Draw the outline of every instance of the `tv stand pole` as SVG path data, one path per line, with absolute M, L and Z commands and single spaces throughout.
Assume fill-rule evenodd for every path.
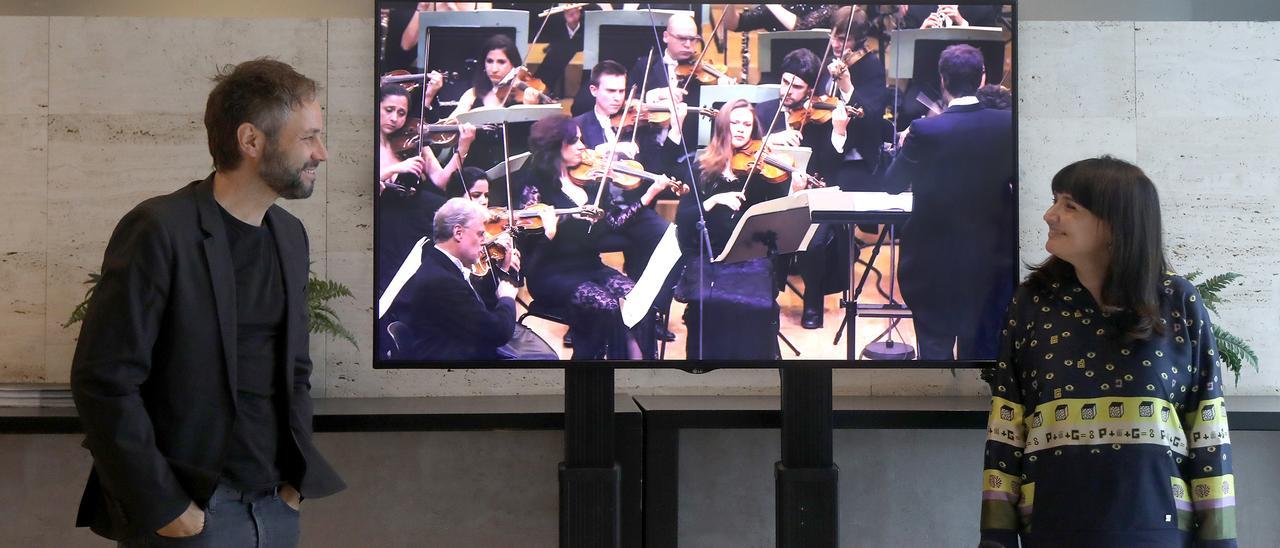
M 621 497 L 620 492 L 620 469 L 615 460 L 614 368 L 598 364 L 590 367 L 565 367 L 565 411 L 564 415 L 565 459 L 559 466 L 559 484 L 560 548 L 619 548 L 621 543 L 620 526 Z
M 780 548 L 835 548 L 838 544 L 838 468 L 833 461 L 833 427 L 832 368 L 794 365 L 781 368 L 782 403 L 781 408 L 782 460 L 775 465 L 776 497 L 776 545 Z

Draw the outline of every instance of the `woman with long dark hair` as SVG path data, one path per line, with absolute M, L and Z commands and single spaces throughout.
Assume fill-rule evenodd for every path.
M 733 155 L 761 137 L 760 123 L 751 104 L 742 98 L 723 105 L 714 121 L 712 138 L 700 158 L 699 192 L 686 194 L 681 198 L 677 211 L 677 236 L 688 264 L 676 291 L 676 299 L 686 302 L 685 321 L 688 328 L 686 355 L 691 359 L 753 359 L 772 360 L 778 358 L 777 336 L 779 308 L 776 302 L 773 259 L 764 258 L 729 264 L 713 264 L 709 260 L 723 251 L 742 212 L 756 203 L 788 195 L 790 184 L 765 182 L 759 175 L 752 176 L 749 182 L 730 168 Z M 699 208 L 703 211 L 711 247 L 709 253 L 698 230 Z
M 555 115 L 532 124 L 529 141 L 531 157 L 515 178 L 516 201 L 523 210 L 538 202 L 559 209 L 587 208 L 587 215 L 559 216 L 549 212 L 542 214 L 543 234 L 525 237 L 520 245 L 524 250 L 524 272 L 530 293 L 535 302 L 549 303 L 567 313 L 574 344 L 573 359 L 640 359 L 640 348 L 621 318 L 620 301 L 634 286 L 631 279 L 600 261 L 599 244 L 609 233 L 622 225 L 631 211 L 603 210 L 593 205 L 597 184 L 580 186 L 568 177 L 568 171 L 580 164 L 585 148 L 578 125 L 568 116 Z
M 1106 156 L 1066 165 L 1052 180 L 1053 204 L 1043 216 L 1049 230 L 1046 248 L 1052 256 L 1034 269 L 1010 303 L 992 381 L 992 403 L 986 447 L 981 525 L 983 540 L 1010 546 L 1025 546 L 1235 546 L 1235 488 L 1220 366 L 1209 318 L 1193 284 L 1169 272 L 1163 248 L 1159 200 L 1155 186 L 1137 166 Z
M 505 35 L 494 35 L 483 43 L 481 49 L 483 53 L 483 69 L 475 71 L 473 85 L 459 98 L 457 106 L 448 118 L 455 118 L 459 115 L 481 106 L 502 106 L 516 100 L 528 104 L 535 104 L 539 102 L 538 92 L 530 87 L 522 91 L 507 87 L 500 97 L 495 86 L 506 78 L 512 70 L 522 67 L 522 58 L 514 42 Z

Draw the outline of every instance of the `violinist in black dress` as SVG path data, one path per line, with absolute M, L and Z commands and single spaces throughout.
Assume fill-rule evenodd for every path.
M 728 264 L 711 262 L 712 258 L 723 251 L 743 211 L 757 203 L 787 195 L 791 187 L 786 183 L 768 183 L 757 174 L 749 176 L 731 169 L 731 156 L 760 138 L 759 122 L 750 103 L 741 99 L 724 104 L 717 115 L 711 140 L 700 159 L 701 173 L 698 192 L 691 192 L 682 197 L 677 212 L 677 235 L 688 265 L 677 289 L 676 298 L 687 303 L 685 319 L 688 329 L 686 355 L 691 359 L 726 360 L 776 360 L 779 356 L 777 337 L 779 316 L 773 258 L 762 258 Z M 709 251 L 697 227 L 701 211 L 706 221 Z
M 640 359 L 640 350 L 621 318 L 620 300 L 634 285 L 631 279 L 600 261 L 599 246 L 601 241 L 626 222 L 626 211 L 611 208 L 606 212 L 593 205 L 596 188 L 594 184 L 580 185 L 569 178 L 568 169 L 579 165 L 584 149 L 577 124 L 568 116 L 558 115 L 538 120 L 531 128 L 529 143 L 532 155 L 524 167 L 514 178 L 518 204 L 523 209 L 539 203 L 558 209 L 586 208 L 585 214 L 561 217 L 552 212 L 542 213 L 543 233 L 526 235 L 520 242 L 524 255 L 524 273 L 533 302 L 551 303 L 551 307 L 565 314 L 574 336 L 574 359 Z

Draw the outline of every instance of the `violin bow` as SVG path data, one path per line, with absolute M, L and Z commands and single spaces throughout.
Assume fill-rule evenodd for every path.
M 619 141 L 617 137 L 620 131 L 615 133 L 610 141 L 611 145 L 608 157 L 605 162 L 605 168 L 599 182 L 595 199 L 593 204 L 596 208 L 600 207 L 604 191 L 608 185 L 609 179 L 612 175 L 614 161 L 616 157 L 616 149 Z M 627 108 L 633 96 L 634 89 L 628 91 L 628 95 L 624 101 L 623 118 L 624 122 Z M 588 228 L 588 235 L 596 224 L 592 223 Z
M 645 69 L 639 89 L 639 92 L 642 96 L 646 88 L 652 66 L 652 62 L 655 50 L 651 48 L 648 53 L 645 66 Z M 634 127 L 632 131 L 631 142 L 634 146 L 636 142 L 637 136 L 637 132 Z M 644 101 L 642 97 L 638 97 L 637 100 L 642 103 Z M 672 116 L 673 121 L 675 119 L 673 111 Z M 624 122 L 625 120 L 625 111 L 624 113 Z M 634 86 L 631 87 L 635 90 Z

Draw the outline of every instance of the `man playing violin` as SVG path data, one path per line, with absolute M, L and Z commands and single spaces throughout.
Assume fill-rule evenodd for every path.
M 756 106 L 757 117 L 767 126 L 781 107 L 783 112 L 773 124 L 768 140 L 771 144 L 808 147 L 813 150 L 808 171 L 824 178 L 837 177 L 848 139 L 847 130 L 850 123 L 850 116 L 842 102 L 837 101 L 830 110 L 831 118 L 823 124 L 809 119 L 817 110 L 812 99 L 817 97 L 813 86 L 822 68 L 820 59 L 811 51 L 802 47 L 784 56 L 781 66 L 780 98 L 761 103 Z M 837 242 L 837 231 L 830 225 L 821 225 L 808 252 L 796 256 L 805 284 L 801 325 L 808 330 L 823 327 L 824 295 L 842 290 L 844 278 L 833 266 L 840 263 L 840 256 L 847 247 L 847 240 Z M 833 184 L 844 182 L 835 178 Z
M 502 245 L 507 251 L 502 269 L 520 268 L 520 254 L 512 244 L 510 234 L 504 233 L 491 242 L 483 224 L 489 213 L 486 208 L 466 198 L 452 198 L 437 211 L 433 220 L 433 245 L 422 247 L 421 265 L 401 290 L 388 311 L 407 329 L 394 331 L 396 347 L 392 354 L 393 359 L 418 360 L 476 360 L 538 358 L 555 359 L 555 355 L 544 352 L 536 356 L 514 349 L 511 344 L 517 328 L 515 302 L 518 289 L 509 281 L 491 276 L 477 277 L 472 274 L 472 265 L 488 258 L 485 245 Z
M 613 119 L 622 117 L 626 99 L 627 75 L 625 68 L 616 62 L 607 60 L 594 66 L 589 89 L 596 101 L 592 110 L 573 118 L 581 130 L 583 143 L 594 150 L 598 158 L 607 158 L 615 149 L 621 157 L 637 159 L 647 171 L 662 175 L 662 179 L 644 183 L 634 189 L 623 191 L 613 188 L 611 204 L 614 208 L 635 210 L 626 222 L 601 242 L 601 251 L 622 251 L 624 255 L 624 272 L 633 279 L 638 280 L 670 223 L 652 210 L 652 205 L 664 190 L 671 188 L 678 194 L 688 190 L 676 180 L 665 175 L 677 154 L 678 146 L 668 138 L 659 141 L 662 136 L 659 128 L 643 122 L 634 123 L 627 129 L 613 127 Z M 663 328 L 658 335 L 665 340 L 674 340 Z M 677 114 L 677 124 L 686 110 L 680 104 Z M 664 106 L 654 106 L 655 110 L 667 113 Z M 664 304 L 660 302 L 656 305 L 663 309 Z
M 845 6 L 836 11 L 830 38 L 830 59 L 825 71 L 818 76 L 818 94 L 834 95 L 847 105 L 859 108 L 865 114 L 850 120 L 847 130 L 848 137 L 842 150 L 843 158 L 828 175 L 830 181 L 847 191 L 881 191 L 877 170 L 888 166 L 878 166 L 883 144 L 892 138 L 892 129 L 882 116 L 892 97 L 887 88 L 884 62 L 876 51 L 867 45 L 867 38 L 871 28 L 864 10 L 853 6 Z

